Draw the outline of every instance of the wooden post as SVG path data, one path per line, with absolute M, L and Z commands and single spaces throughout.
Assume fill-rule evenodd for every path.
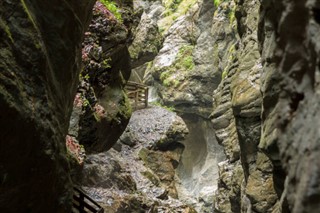
M 137 91 L 139 90 L 135 91 L 135 111 L 137 109 L 138 103 L 138 99 L 139 91 Z
M 145 108 L 149 107 L 148 106 L 148 87 L 145 87 Z
M 84 194 L 80 193 L 79 194 L 79 199 L 80 197 L 79 206 L 79 212 L 81 213 L 85 213 L 86 211 L 85 212 L 84 199 Z

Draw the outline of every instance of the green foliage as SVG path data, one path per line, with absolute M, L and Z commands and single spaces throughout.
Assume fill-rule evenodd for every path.
M 103 69 L 111 68 L 111 65 L 108 63 L 110 63 L 112 59 L 110 57 L 102 61 L 101 66 Z
M 162 3 L 165 9 L 165 10 L 162 15 L 162 18 L 158 21 L 159 31 L 162 35 L 166 33 L 167 31 L 177 18 L 187 13 L 188 10 L 195 4 L 196 4 L 197 0 L 162 0 Z
M 182 46 L 179 51 L 177 57 L 178 64 L 180 63 L 182 66 L 182 68 L 188 71 L 188 70 L 192 70 L 194 67 L 194 63 L 192 54 L 194 47 L 195 46 L 189 45 L 184 45 L 186 46 Z
M 222 0 L 213 0 L 214 2 L 215 7 L 218 7 L 220 5 L 221 1 Z
M 115 16 L 117 20 L 121 22 L 123 21 L 122 18 L 121 13 L 118 11 L 120 11 L 116 3 L 111 0 L 98 0 L 103 4 L 104 4 L 107 9 Z
M 160 74 L 160 79 L 165 87 L 171 87 L 169 86 L 178 87 L 179 85 L 181 80 L 185 74 L 185 73 L 190 71 L 193 70 L 193 69 L 195 65 L 193 59 L 192 53 L 194 48 L 194 46 L 190 45 L 185 45 L 180 48 L 175 60 L 173 64 Z
M 90 78 L 89 74 L 87 74 L 84 76 L 82 75 L 82 71 L 79 76 L 79 80 L 81 81 L 86 80 L 88 81 Z
M 192 56 L 189 56 L 185 58 L 183 62 L 183 66 L 188 70 L 190 70 L 194 68 L 194 64 Z
M 222 72 L 222 79 L 226 78 L 226 77 L 228 73 L 226 69 Z
M 235 20 L 236 16 L 235 18 L 236 6 L 234 3 L 234 6 L 230 9 L 229 7 L 228 12 L 228 16 L 230 24 L 232 24 Z
M 87 99 L 83 97 L 83 105 L 82 103 L 83 107 L 86 107 L 90 105 L 90 103 Z
M 172 13 L 176 12 L 177 9 L 179 5 L 182 1 L 183 0 L 173 0 L 169 6 L 170 10 Z
M 3 28 L 6 33 L 8 37 L 11 41 L 13 44 L 14 42 L 9 26 L 7 26 L 5 22 L 1 19 L 0 20 L 0 28 Z

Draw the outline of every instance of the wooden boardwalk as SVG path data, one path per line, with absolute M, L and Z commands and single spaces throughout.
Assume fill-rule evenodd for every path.
M 72 213 L 104 213 L 104 209 L 95 201 L 87 195 L 81 190 L 75 187 L 74 186 L 73 202 L 73 206 Z
M 148 107 L 148 86 L 138 83 L 130 81 L 128 81 L 125 87 L 128 97 L 130 100 L 133 110 L 141 109 L 144 108 Z

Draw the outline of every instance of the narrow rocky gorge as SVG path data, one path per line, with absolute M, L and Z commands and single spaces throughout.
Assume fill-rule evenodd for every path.
M 0 4 L 0 124 L 0 212 L 78 212 L 72 206 L 73 187 L 79 187 L 92 198 L 108 213 L 129 213 L 133 212 L 164 213 L 168 212 L 199 213 L 318 213 L 320 206 L 320 163 L 317 158 L 320 148 L 318 127 L 320 54 L 320 0 L 192 0 L 62 1 L 17 1 L 3 0 Z M 146 85 L 149 89 L 149 107 L 138 109 L 132 108 L 126 85 L 131 81 Z

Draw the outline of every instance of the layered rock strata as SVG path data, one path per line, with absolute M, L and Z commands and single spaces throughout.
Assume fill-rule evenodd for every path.
M 212 117 L 218 140 L 224 146 L 226 155 L 228 159 L 226 162 L 220 164 L 220 180 L 215 202 L 216 208 L 219 212 L 272 212 L 275 208 L 276 203 L 280 198 L 274 189 L 273 168 L 271 161 L 263 151 L 258 148 L 261 136 L 261 111 L 262 99 L 260 91 L 260 76 L 262 71 L 261 56 L 259 51 L 258 38 L 258 17 L 260 5 L 257 1 L 244 1 L 236 3 L 234 14 L 236 18 L 236 27 L 237 37 L 234 43 L 235 51 L 230 48 L 227 52 L 230 56 L 231 61 L 229 65 L 224 67 L 223 79 L 220 85 L 214 94 L 215 107 Z M 223 9 L 224 4 L 220 4 L 219 7 Z
M 319 70 L 318 61 L 319 50 L 315 35 L 319 30 L 318 4 L 314 1 L 261 1 L 261 5 L 255 1 L 235 1 L 237 5 L 235 13 L 237 20 L 237 31 L 239 35 L 239 47 L 235 71 L 228 72 L 215 93 L 215 109 L 212 115 L 217 137 L 224 147 L 228 160 L 221 165 L 220 182 L 216 202 L 216 209 L 221 212 L 317 212 L 319 207 L 318 200 L 319 194 L 317 177 L 319 164 L 315 159 L 319 145 L 317 142 L 318 134 L 315 128 L 318 104 L 316 104 L 318 84 L 318 74 Z M 237 162 L 241 162 L 241 168 L 244 178 L 234 179 L 238 170 L 229 170 Z M 230 158 L 234 145 L 239 145 L 240 160 L 234 161 Z M 228 142 L 233 138 L 237 143 Z M 238 202 L 234 203 L 234 193 Z M 260 19 L 257 19 L 259 11 Z M 305 123 L 312 123 L 312 126 Z M 237 134 L 234 136 L 235 129 Z

